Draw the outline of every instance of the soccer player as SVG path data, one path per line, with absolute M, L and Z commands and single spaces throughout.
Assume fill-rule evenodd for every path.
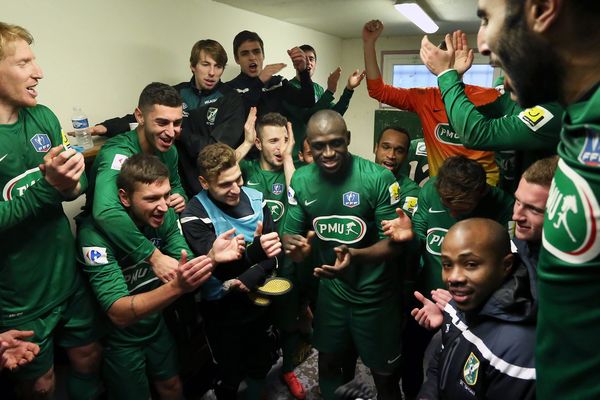
M 558 152 L 560 159 L 550 192 L 544 224 L 542 240 L 543 246 L 538 263 L 539 305 L 537 350 L 538 398 L 596 398 L 600 396 L 600 387 L 596 378 L 600 365 L 600 353 L 592 338 L 600 336 L 600 309 L 589 305 L 595 303 L 600 285 L 600 241 L 597 234 L 600 223 L 600 207 L 598 201 L 600 190 L 600 119 L 597 112 L 600 102 L 600 81 L 597 20 L 600 16 L 600 3 L 593 1 L 568 1 L 546 0 L 535 4 L 511 0 L 493 1 L 479 0 L 478 13 L 482 21 L 482 42 L 498 59 L 510 79 L 510 84 L 523 108 L 556 100 L 566 107 Z
M 255 297 L 247 291 L 254 291 L 276 269 L 280 262 L 277 257 L 281 250 L 281 244 L 269 208 L 263 205 L 263 195 L 250 187 L 243 187 L 243 178 L 233 149 L 224 144 L 216 143 L 205 147 L 200 153 L 198 159 L 199 179 L 204 190 L 191 199 L 181 217 L 181 223 L 184 235 L 191 249 L 197 254 L 206 254 L 213 245 L 217 236 L 233 228 L 244 237 L 247 247 L 242 259 L 217 265 L 210 280 L 203 288 L 199 305 L 206 324 L 206 331 L 213 357 L 217 364 L 215 393 L 218 399 L 236 399 L 239 383 L 245 379 L 247 386 L 246 397 L 250 399 L 260 398 L 266 376 L 272 365 L 270 342 L 267 331 L 270 326 L 266 307 L 255 302 Z
M 510 92 L 506 91 L 493 103 L 479 109 L 470 101 L 465 93 L 465 85 L 461 82 L 458 70 L 469 69 L 473 61 L 472 51 L 468 47 L 466 34 L 457 30 L 451 35 L 446 35 L 447 50 L 442 50 L 431 43 L 427 38 L 422 39 L 421 58 L 430 71 L 438 77 L 438 82 L 449 120 L 464 146 L 470 149 L 495 151 L 501 155 L 512 153 L 507 165 L 498 164 L 501 170 L 501 188 L 513 193 L 524 170 L 536 160 L 556 153 L 561 126 L 561 118 L 565 108 L 556 102 L 542 104 L 525 109 L 512 100 Z M 480 46 L 481 55 L 489 55 L 489 49 Z
M 173 209 L 168 206 L 171 188 L 169 181 L 170 172 L 157 156 L 140 153 L 132 156 L 124 162 L 118 176 L 115 189 L 123 207 L 136 227 L 164 253 L 179 260 L 175 278 L 163 285 L 146 262 L 136 262 L 129 254 L 118 247 L 97 227 L 89 215 L 78 224 L 79 261 L 87 276 L 99 304 L 109 319 L 105 343 L 103 375 L 110 399 L 148 399 L 150 395 L 150 382 L 154 385 L 161 399 L 182 399 L 182 385 L 179 377 L 175 342 L 168 330 L 160 311 L 185 293 L 192 292 L 210 277 L 214 263 L 240 258 L 244 247 L 242 239 L 233 237 L 233 231 L 226 232 L 206 255 L 194 258 L 179 230 L 177 217 Z
M 101 355 L 100 345 L 95 341 L 102 333 L 96 322 L 96 314 L 91 297 L 76 270 L 75 257 L 75 244 L 68 220 L 62 209 L 62 202 L 76 199 L 87 188 L 83 156 L 71 148 L 54 113 L 44 106 L 37 104 L 37 85 L 43 75 L 30 46 L 34 39 L 27 30 L 19 26 L 0 23 L 0 184 L 3 190 L 0 205 L 0 253 L 2 257 L 0 284 L 0 332 L 12 330 L 35 331 L 31 341 L 40 347 L 37 357 L 28 364 L 20 367 L 15 374 L 24 397 L 51 398 L 54 390 L 54 377 L 53 360 L 55 343 L 65 348 L 72 366 L 68 379 L 68 394 L 73 399 L 89 398 L 99 394 L 100 384 L 98 373 Z
M 312 107 L 306 108 L 296 106 L 284 101 L 284 114 L 292 124 L 294 131 L 295 139 L 294 154 L 298 152 L 302 143 L 306 136 L 306 124 L 312 115 L 316 112 L 323 109 L 332 109 L 342 115 L 346 112 L 353 94 L 355 88 L 359 86 L 365 75 L 356 69 L 348 78 L 347 83 L 338 101 L 334 103 L 334 95 L 337 89 L 339 79 L 341 75 L 341 68 L 337 67 L 328 77 L 326 90 L 316 82 L 313 83 L 315 98 L 315 103 Z M 317 67 L 317 55 L 315 49 L 307 43 L 299 47 L 305 54 L 307 61 L 307 69 L 312 79 Z M 289 84 L 299 89 L 301 85 L 300 74 L 297 73 L 296 77 L 288 82 Z
M 311 107 L 315 102 L 313 86 L 307 66 L 306 56 L 300 48 L 295 47 L 287 51 L 300 79 L 300 88 L 291 85 L 289 81 L 281 76 L 276 74 L 287 66 L 283 63 L 270 64 L 263 67 L 264 55 L 264 48 L 263 41 L 257 33 L 245 30 L 236 35 L 233 42 L 233 48 L 235 60 L 240 67 L 240 74 L 226 84 L 230 86 L 243 96 L 246 116 L 251 107 L 257 107 L 258 117 L 271 112 L 283 113 L 283 101 L 302 107 Z
M 166 164 L 170 172 L 170 183 L 172 191 L 169 198 L 169 204 L 177 213 L 184 210 L 186 198 L 177 170 L 178 159 L 176 150 L 173 146 L 176 136 L 180 133 L 182 120 L 182 101 L 177 91 L 169 85 L 155 82 L 145 87 L 140 96 L 135 115 L 139 125 L 136 129 L 110 139 L 103 145 L 94 162 L 91 173 L 90 186 L 87 195 L 86 209 L 92 211 L 95 222 L 117 248 L 129 254 L 134 262 L 148 261 L 153 268 L 154 273 L 165 282 L 175 278 L 178 263 L 174 258 L 163 255 L 155 245 L 140 232 L 123 208 L 114 186 L 122 164 L 129 157 L 137 153 L 155 154 Z
M 398 184 L 391 172 L 376 164 L 348 153 L 349 134 L 342 116 L 331 110 L 322 110 L 312 116 L 307 127 L 307 136 L 316 163 L 297 170 L 292 179 L 289 202 L 290 206 L 286 217 L 284 242 L 287 254 L 298 262 L 311 251 L 310 238 L 315 235 L 312 246 L 315 250 L 315 275 L 321 278 L 317 302 L 313 345 L 319 350 L 319 383 L 324 399 L 333 399 L 335 389 L 343 383 L 343 367 L 346 353 L 354 353 L 355 348 L 365 365 L 371 369 L 380 399 L 400 398 L 400 388 L 392 373 L 399 363 L 401 313 L 397 287 L 399 269 L 388 265 L 385 258 L 395 253 L 392 245 L 384 237 L 380 222 L 397 217 L 393 207 L 400 202 Z
M 210 143 L 221 142 L 233 147 L 240 145 L 243 138 L 244 110 L 242 98 L 237 92 L 222 82 L 221 77 L 225 69 L 228 59 L 226 52 L 219 42 L 211 39 L 203 39 L 195 43 L 191 50 L 190 59 L 190 69 L 193 75 L 189 81 L 180 83 L 174 86 L 182 98 L 184 111 L 181 132 L 175 143 L 177 147 L 179 156 L 179 171 L 186 193 L 190 198 L 201 190 L 197 177 L 196 159 L 199 152 L 203 147 Z M 136 122 L 135 115 L 129 114 L 124 117 L 110 119 L 89 129 L 92 134 L 105 134 L 110 136 L 129 131 L 129 123 Z
M 461 144 L 452 128 L 449 124 L 439 88 L 416 88 L 408 89 L 396 88 L 384 84 L 377 62 L 375 50 L 375 44 L 383 29 L 382 21 L 374 20 L 366 23 L 362 31 L 368 92 L 371 97 L 384 103 L 405 110 L 417 113 L 423 129 L 424 139 L 426 144 L 430 176 L 436 176 L 443 161 L 452 156 L 462 155 L 481 163 L 487 173 L 487 181 L 492 185 L 496 185 L 499 179 L 498 168 L 494 160 L 494 152 L 469 150 Z M 467 86 L 467 94 L 477 105 L 481 105 L 490 103 L 497 99 L 500 94 L 496 89 Z
M 374 149 L 375 157 L 375 163 L 381 165 L 391 171 L 396 178 L 400 188 L 400 206 L 411 218 L 416 209 L 420 187 L 401 172 L 401 168 L 407 157 L 410 144 L 410 137 L 408 132 L 404 129 L 400 127 L 387 127 L 380 134 Z
M 305 138 L 302 143 L 302 148 L 298 150 L 298 158 L 302 165 L 310 164 L 314 162 L 311 149 L 307 139 Z
M 442 333 L 442 345 L 429 365 L 426 380 L 418 396 L 419 399 L 461 399 L 470 398 L 503 399 L 535 399 L 535 389 L 536 375 L 534 357 L 535 341 L 535 304 L 527 268 L 511 253 L 509 236 L 503 226 L 493 220 L 480 218 L 472 218 L 458 222 L 450 228 L 442 245 L 442 277 L 451 295 L 451 301 L 445 306 L 443 314 L 431 301 L 421 298 L 423 305 L 422 309 L 429 308 L 428 316 L 435 326 L 444 326 Z M 425 313 L 416 308 L 415 314 L 420 320 Z

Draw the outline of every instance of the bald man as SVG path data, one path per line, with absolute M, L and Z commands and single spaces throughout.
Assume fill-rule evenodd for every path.
M 343 118 L 332 110 L 322 110 L 313 115 L 307 124 L 307 137 L 314 159 L 314 163 L 297 170 L 292 179 L 289 196 L 289 207 L 284 229 L 284 245 L 286 253 L 298 262 L 311 250 L 307 238 L 316 235 L 312 241 L 315 265 L 323 265 L 315 270 L 315 275 L 321 278 L 318 295 L 313 345 L 319 350 L 319 382 L 323 399 L 334 399 L 334 389 L 343 383 L 342 365 L 345 357 L 355 349 L 367 367 L 371 369 L 380 400 L 401 398 L 398 382 L 393 379 L 392 373 L 399 363 L 401 353 L 399 340 L 401 319 L 397 285 L 399 268 L 388 265 L 385 258 L 394 252 L 381 230 L 381 221 L 395 219 L 395 209 L 400 203 L 400 188 L 392 173 L 384 167 L 350 154 L 348 148 L 350 137 Z
M 505 228 L 493 220 L 481 218 L 471 218 L 457 223 L 450 228 L 442 245 L 442 277 L 452 297 L 444 309 L 443 316 L 438 312 L 439 321 L 431 321 L 435 326 L 442 322 L 442 345 L 428 366 L 427 378 L 418 396 L 419 399 L 460 399 L 475 398 L 498 399 L 535 399 L 535 375 L 534 364 L 535 334 L 535 308 L 527 268 L 511 253 L 510 240 Z M 434 310 L 436 306 L 416 293 L 426 309 Z M 415 312 L 417 320 L 423 315 Z

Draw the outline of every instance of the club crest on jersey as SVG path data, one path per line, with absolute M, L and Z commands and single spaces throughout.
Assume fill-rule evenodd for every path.
M 209 107 L 206 114 L 207 122 L 212 125 L 214 124 L 218 110 L 218 108 L 213 107 Z
M 274 183 L 272 186 L 272 193 L 275 195 L 280 195 L 282 192 L 283 194 L 283 184 L 279 183 Z
M 429 253 L 434 255 L 441 256 L 441 246 L 446 234 L 448 230 L 443 228 L 432 228 L 427 231 L 426 242 L 426 248 Z
M 393 205 L 399 202 L 400 200 L 400 187 L 398 183 L 399 182 L 395 182 L 389 186 L 388 189 L 390 197 L 390 204 Z
M 275 200 L 265 200 L 265 204 L 269 209 L 274 222 L 278 222 L 282 217 L 284 213 L 285 209 L 285 208 L 282 202 Z
M 480 362 L 476 356 L 471 352 L 464 365 L 463 370 L 463 376 L 465 381 L 469 386 L 473 386 L 477 383 L 479 367 L 480 367 Z
M 554 116 L 550 111 L 541 106 L 536 106 L 527 109 L 518 114 L 518 118 L 529 128 L 533 131 L 538 131 L 542 127 L 548 123 Z
M 103 247 L 97 247 L 93 246 L 91 247 L 82 247 L 82 253 L 84 260 L 87 265 L 102 265 L 108 263 L 107 256 L 107 249 Z
M 111 165 L 111 169 L 120 171 L 123 163 L 128 159 L 128 156 L 120 154 L 115 154 Z
M 591 261 L 600 254 L 600 239 L 598 235 L 598 228 L 600 224 L 600 208 L 595 194 L 587 181 L 560 159 L 550 190 L 548 199 L 542 239 L 544 248 L 561 260 L 573 264 L 581 264 Z
M 589 129 L 586 132 L 586 136 L 585 140 L 584 145 L 577 159 L 582 163 L 588 166 L 595 167 L 600 167 L 600 132 Z
M 345 244 L 350 244 L 358 242 L 365 236 L 367 228 L 366 223 L 361 219 L 355 216 L 334 215 L 318 217 L 313 220 L 313 227 L 317 236 L 322 240 L 327 241 L 333 241 Z
M 44 153 L 49 151 L 52 145 L 50 140 L 47 134 L 42 133 L 38 133 L 33 136 L 30 140 L 30 141 L 37 152 Z
M 350 208 L 353 208 L 359 205 L 360 205 L 360 194 L 356 192 L 352 191 L 350 191 L 343 194 L 343 205 Z
M 448 123 L 439 123 L 435 128 L 435 133 L 436 139 L 440 142 L 451 145 L 458 146 L 462 146 L 459 136 L 456 132 L 454 132 Z

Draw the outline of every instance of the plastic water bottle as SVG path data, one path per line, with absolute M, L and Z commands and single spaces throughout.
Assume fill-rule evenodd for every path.
M 72 124 L 75 131 L 75 136 L 77 139 L 77 144 L 82 147 L 86 150 L 93 147 L 93 141 L 91 136 L 87 129 L 89 128 L 89 124 L 88 119 L 86 115 L 79 106 L 73 107 Z

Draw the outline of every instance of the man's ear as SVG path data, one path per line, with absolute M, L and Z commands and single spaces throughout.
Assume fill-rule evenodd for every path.
M 124 189 L 120 188 L 118 191 L 118 193 L 119 199 L 122 205 L 127 208 L 131 207 L 131 202 L 128 194 Z
M 142 126 L 144 125 L 144 120 L 142 112 L 140 108 L 138 107 L 137 106 L 134 112 L 134 115 L 139 125 Z
M 351 141 L 351 131 L 349 130 L 347 130 L 347 145 L 349 145 Z
M 262 151 L 262 143 L 257 134 L 257 137 L 255 139 L 255 145 L 259 151 Z
M 511 254 L 507 254 L 503 259 L 502 261 L 503 267 L 503 276 L 506 277 L 512 271 L 514 262 L 514 256 L 511 252 Z
M 375 143 L 374 146 L 373 150 L 373 154 L 376 154 L 378 147 L 378 143 Z
M 209 184 L 207 180 L 202 176 L 199 176 L 198 179 L 201 185 L 204 190 L 208 190 L 209 186 Z
M 551 27 L 556 21 L 564 4 L 563 5 L 563 0 L 530 0 L 525 2 L 525 10 L 528 26 L 536 33 L 544 33 L 549 31 Z

